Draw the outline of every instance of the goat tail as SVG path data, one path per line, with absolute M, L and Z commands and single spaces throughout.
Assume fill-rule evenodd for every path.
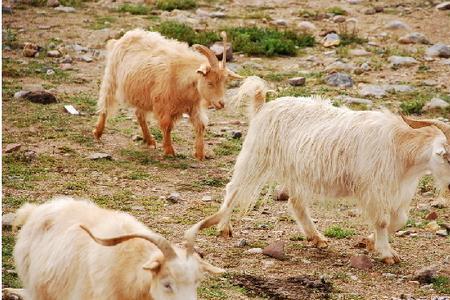
M 267 94 L 271 92 L 275 92 L 274 90 L 270 90 L 266 81 L 259 77 L 255 76 L 248 76 L 244 81 L 233 100 L 233 103 L 235 107 L 239 106 L 242 102 L 248 102 L 248 117 L 250 121 L 261 109 L 264 105 L 267 98 Z
M 99 96 L 97 104 L 97 113 L 107 116 L 113 115 L 117 111 L 118 103 L 116 97 L 117 83 L 116 78 L 118 63 L 120 57 L 116 57 L 121 54 L 115 49 L 118 41 L 114 39 L 112 39 L 107 42 L 106 49 L 107 51 L 106 66 L 100 89 Z
M 34 211 L 37 207 L 37 205 L 36 204 L 26 203 L 16 212 L 16 214 L 15 218 L 13 222 L 13 231 L 17 231 L 17 228 L 22 227 L 26 222 L 30 216 Z

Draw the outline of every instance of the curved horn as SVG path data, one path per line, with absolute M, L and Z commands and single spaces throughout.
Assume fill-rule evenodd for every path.
M 218 213 L 206 218 L 199 222 L 195 224 L 189 229 L 185 231 L 184 237 L 187 255 L 189 256 L 193 254 L 194 253 L 194 249 L 195 239 L 198 233 L 201 229 L 207 228 L 212 226 L 218 224 L 222 217 L 222 213 Z
M 221 34 L 220 34 L 223 39 L 223 47 L 222 62 L 222 66 L 224 70 L 226 66 L 226 62 L 227 46 L 227 35 L 225 31 L 222 31 Z
M 433 125 L 440 129 L 449 140 L 450 142 L 450 125 L 447 124 L 443 122 L 436 120 L 431 120 L 427 119 L 421 120 L 416 120 L 405 116 L 401 114 L 402 119 L 404 120 L 406 124 L 408 124 L 411 128 L 415 129 Z
M 193 49 L 199 52 L 205 56 L 206 56 L 212 68 L 216 69 L 219 67 L 219 63 L 217 58 L 213 52 L 211 50 L 204 46 L 202 45 L 196 44 L 192 46 Z
M 129 240 L 136 238 L 140 238 L 148 241 L 152 243 L 158 247 L 163 254 L 166 259 L 169 260 L 176 258 L 177 256 L 174 250 L 169 242 L 165 238 L 160 235 L 155 233 L 147 234 L 130 234 L 119 236 L 112 238 L 99 238 L 93 235 L 91 231 L 86 227 L 84 225 L 80 225 L 81 228 L 88 233 L 89 236 L 96 242 L 104 246 L 113 246 Z

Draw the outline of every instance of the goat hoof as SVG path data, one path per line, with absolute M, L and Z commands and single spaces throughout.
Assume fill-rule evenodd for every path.
M 165 148 L 164 151 L 164 155 L 167 156 L 175 156 L 175 152 L 173 148 Z
M 102 133 L 100 133 L 96 130 L 98 129 L 94 129 L 92 132 L 93 135 L 96 140 L 100 140 Z
M 312 243 L 313 246 L 320 249 L 324 249 L 328 247 L 328 240 L 324 238 L 317 236 L 314 237 L 310 239 L 309 239 Z
M 225 238 L 231 238 L 233 235 L 231 226 L 227 226 L 219 230 L 219 236 Z
M 155 141 L 153 140 L 149 142 L 147 142 L 147 146 L 150 148 L 156 149 L 157 146 Z
M 392 265 L 396 263 L 397 262 L 394 257 L 385 257 L 387 258 L 383 258 L 382 261 L 384 263 L 388 265 Z

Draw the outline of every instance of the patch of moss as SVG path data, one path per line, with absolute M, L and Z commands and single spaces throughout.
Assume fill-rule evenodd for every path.
M 195 0 L 157 0 L 155 4 L 157 8 L 163 10 L 167 11 L 171 11 L 175 9 L 184 10 L 192 9 L 193 8 L 197 7 L 197 4 Z

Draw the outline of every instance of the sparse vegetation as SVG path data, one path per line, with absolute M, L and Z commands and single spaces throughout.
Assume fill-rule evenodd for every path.
M 425 101 L 422 99 L 412 99 L 414 100 L 405 101 L 400 104 L 400 107 L 403 113 L 410 115 L 411 114 L 421 114 L 423 106 L 425 105 Z
M 137 4 L 125 3 L 121 5 L 120 5 L 118 9 L 119 12 L 125 13 L 129 13 L 133 15 L 147 15 L 151 13 L 152 9 L 151 7 L 144 4 Z
M 197 32 L 189 26 L 178 22 L 172 21 L 165 21 L 155 28 L 158 31 L 163 35 L 167 37 L 176 39 L 180 41 L 186 42 L 190 45 L 195 44 L 209 45 L 215 42 L 221 40 L 218 34 L 214 32 L 210 32 L 206 31 L 202 32 Z
M 438 276 L 433 279 L 433 288 L 439 293 L 446 294 L 450 294 L 450 278 L 446 276 Z
M 333 7 L 331 7 L 327 9 L 327 12 L 335 15 L 347 15 L 347 12 L 343 9 L 341 7 L 335 6 Z
M 343 239 L 354 235 L 355 234 L 353 230 L 349 229 L 346 229 L 336 225 L 328 228 L 324 231 L 325 236 L 328 237 L 339 239 Z
M 184 10 L 195 8 L 197 4 L 195 0 L 157 0 L 155 4 L 157 8 L 162 10 L 171 11 L 175 9 Z

